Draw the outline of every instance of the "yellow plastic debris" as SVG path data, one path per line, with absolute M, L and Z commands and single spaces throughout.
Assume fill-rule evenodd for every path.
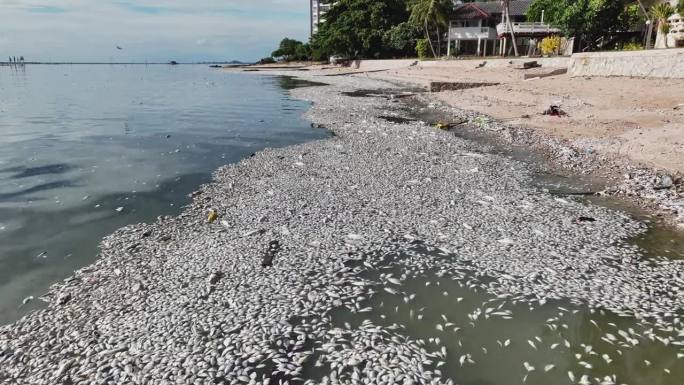
M 440 129 L 445 130 L 450 128 L 450 125 L 446 123 L 440 122 L 439 121 L 436 125 L 438 129 Z
M 213 223 L 218 217 L 218 216 L 215 210 L 210 210 L 209 214 L 208 215 L 208 219 L 207 219 L 209 223 Z

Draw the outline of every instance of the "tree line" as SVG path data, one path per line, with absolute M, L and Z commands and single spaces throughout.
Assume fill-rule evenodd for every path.
M 307 43 L 287 38 L 281 41 L 280 45 L 267 60 L 302 61 L 306 60 L 323 61 L 334 55 L 357 59 L 378 59 L 416 57 L 441 57 L 446 50 L 446 36 L 450 19 L 454 16 L 454 1 L 447 0 L 328 0 L 333 4 L 311 40 Z M 560 28 L 565 36 L 575 37 L 580 49 L 587 51 L 618 48 L 614 39 L 618 36 L 627 36 L 626 32 L 644 29 L 648 20 L 663 27 L 663 11 L 672 13 L 675 9 L 669 9 L 659 0 L 534 0 L 527 15 L 529 21 L 539 21 L 543 11 L 545 21 Z M 684 6 L 684 0 L 679 1 Z

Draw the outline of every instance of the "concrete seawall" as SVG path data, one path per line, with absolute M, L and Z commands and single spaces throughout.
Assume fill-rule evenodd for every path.
M 569 69 L 570 76 L 616 76 L 639 77 L 668 78 L 684 78 L 684 49 L 668 49 L 664 50 L 632 51 L 615 52 L 583 53 L 573 55 Z

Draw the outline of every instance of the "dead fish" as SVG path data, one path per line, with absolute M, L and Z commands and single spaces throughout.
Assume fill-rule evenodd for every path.
M 398 293 L 397 291 L 391 288 L 387 287 L 385 287 L 384 290 L 389 293 L 395 295 L 399 294 Z

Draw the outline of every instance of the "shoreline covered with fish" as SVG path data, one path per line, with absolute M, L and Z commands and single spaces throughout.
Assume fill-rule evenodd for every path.
M 314 102 L 306 117 L 335 134 L 331 138 L 280 149 L 269 149 L 215 172 L 215 182 L 202 187 L 181 216 L 160 218 L 156 223 L 125 227 L 103 240 L 101 258 L 49 292 L 49 306 L 0 329 L 0 382 L 23 384 L 137 383 L 141 384 L 292 383 L 351 384 L 356 383 L 459 384 L 458 373 L 487 360 L 494 352 L 518 345 L 536 354 L 547 348 L 573 358 L 573 363 L 521 361 L 515 374 L 523 382 L 558 380 L 560 376 L 574 383 L 635 384 L 597 364 L 619 360 L 623 353 L 605 352 L 564 335 L 564 318 L 581 311 L 632 319 L 642 328 L 595 323 L 601 340 L 624 353 L 647 342 L 663 347 L 670 360 L 657 372 L 673 381 L 683 374 L 684 326 L 680 321 L 684 267 L 679 260 L 646 259 L 629 240 L 647 230 L 645 225 L 622 213 L 550 194 L 533 186 L 534 167 L 418 121 L 394 123 L 382 118 L 388 111 L 402 114 L 402 105 L 383 97 L 356 98 L 343 94 L 364 88 L 393 89 L 391 83 L 363 78 L 339 77 L 326 79 L 331 85 L 294 89 L 293 96 Z M 553 316 L 542 322 L 550 332 L 516 341 L 502 337 L 493 346 L 473 348 L 458 333 L 486 326 L 487 321 L 514 322 L 522 307 L 531 312 L 553 306 Z M 449 303 L 427 315 L 418 286 L 434 288 L 440 283 L 437 297 Z M 409 320 L 438 334 L 428 338 L 410 333 L 410 322 L 386 321 L 406 307 Z M 468 303 L 467 320 L 455 322 L 448 310 Z M 456 291 L 485 296 L 480 304 Z M 457 285 L 447 290 L 445 279 Z

